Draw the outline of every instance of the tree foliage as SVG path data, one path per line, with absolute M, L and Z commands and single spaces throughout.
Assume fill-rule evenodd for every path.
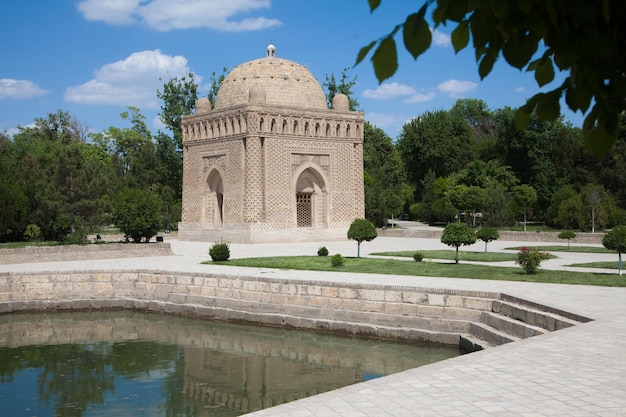
M 112 203 L 112 219 L 115 225 L 127 236 L 137 243 L 144 241 L 146 242 L 156 235 L 162 223 L 161 202 L 157 194 L 147 189 L 134 189 L 126 188 L 113 196 Z
M 487 251 L 488 242 L 499 239 L 500 235 L 497 229 L 491 227 L 485 226 L 476 231 L 476 238 L 484 242 L 485 242 L 485 254 Z
M 356 65 L 373 51 L 371 59 L 377 79 L 381 82 L 392 76 L 398 68 L 398 57 L 395 36 L 401 34 L 404 47 L 415 60 L 431 46 L 432 36 L 426 13 L 432 8 L 431 17 L 435 28 L 452 25 L 451 41 L 456 53 L 464 49 L 472 42 L 481 79 L 487 78 L 501 54 L 510 66 L 533 73 L 539 88 L 554 82 L 556 71 L 564 71 L 569 74 L 562 83 L 552 90 L 534 95 L 516 112 L 515 125 L 521 129 L 534 111 L 543 120 L 556 120 L 560 114 L 560 102 L 563 97 L 570 110 L 586 113 L 583 130 L 588 149 L 595 155 L 604 155 L 609 151 L 618 135 L 619 116 L 626 110 L 626 51 L 623 47 L 626 29 L 622 23 L 626 18 L 626 3 L 620 1 L 572 2 L 568 0 L 543 1 L 533 0 L 517 2 L 480 0 L 471 2 L 452 0 L 429 0 L 387 34 L 363 47 L 357 54 Z M 372 12 L 381 5 L 382 0 L 367 0 Z
M 441 110 L 432 112 L 427 112 L 405 124 L 402 129 L 397 142 L 398 150 L 407 169 L 407 180 L 416 187 L 416 197 L 421 198 L 423 191 L 422 181 L 426 173 L 430 171 L 437 177 L 445 177 L 463 168 L 473 159 L 474 151 L 471 133 L 468 126 L 461 117 L 453 115 L 449 112 Z
M 366 241 L 370 241 L 376 238 L 378 234 L 375 227 L 373 223 L 366 219 L 362 219 L 356 218 L 351 224 L 347 233 L 348 239 L 357 241 L 357 257 L 360 257 L 360 246 L 361 242 Z
M 458 251 L 460 246 L 474 244 L 476 241 L 476 235 L 471 227 L 467 223 L 461 222 L 456 222 L 447 225 L 442 234 L 441 242 L 449 246 L 455 247 L 455 263 L 458 264 Z
M 341 74 L 341 78 L 337 80 L 334 74 L 326 75 L 323 85 L 326 89 L 326 94 L 327 104 L 330 109 L 332 106 L 332 101 L 335 95 L 340 93 L 349 97 L 349 107 L 350 111 L 359 111 L 359 104 L 357 100 L 354 96 L 353 88 L 356 84 L 357 77 L 350 78 L 348 74 L 349 68 L 344 68 Z
M 365 122 L 363 130 L 364 134 L 363 153 L 365 177 L 364 185 L 366 218 L 379 227 L 384 226 L 386 220 L 394 214 L 398 214 L 402 207 L 411 196 L 403 196 L 404 182 L 404 167 L 399 154 L 392 140 L 383 130 Z
M 622 275 L 622 253 L 626 252 L 626 226 L 622 225 L 623 226 L 616 226 L 604 236 L 602 242 L 603 246 L 610 250 L 616 251 L 618 253 L 619 265 L 619 275 Z

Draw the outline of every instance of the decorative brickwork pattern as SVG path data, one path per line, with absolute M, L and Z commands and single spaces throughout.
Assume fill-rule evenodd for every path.
M 208 240 L 224 239 L 234 242 L 252 242 L 299 238 L 306 239 L 307 234 L 323 239 L 325 229 L 328 237 L 346 236 L 332 229 L 347 229 L 354 218 L 364 216 L 362 137 L 364 118 L 362 113 L 352 112 L 346 108 L 328 109 L 322 88 L 305 68 L 289 61 L 269 57 L 244 64 L 230 74 L 220 88 L 215 110 L 209 109 L 200 102 L 200 111 L 182 119 L 184 155 L 183 180 L 183 218 L 179 227 L 181 239 Z M 298 205 L 296 195 L 308 195 L 307 210 Z M 342 104 L 345 98 L 336 101 Z

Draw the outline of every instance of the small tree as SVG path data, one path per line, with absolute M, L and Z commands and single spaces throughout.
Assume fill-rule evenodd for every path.
M 476 237 L 480 240 L 485 241 L 485 254 L 487 251 L 487 246 L 490 241 L 499 239 L 499 233 L 497 229 L 490 227 L 483 227 L 476 231 Z
M 360 257 L 360 245 L 362 241 L 371 241 L 377 237 L 377 232 L 375 227 L 373 223 L 368 220 L 364 219 L 355 219 L 352 223 L 347 233 L 347 237 L 352 240 L 356 240 L 358 245 L 357 248 L 357 257 Z
M 524 231 L 528 230 L 527 229 L 527 215 L 528 209 L 536 203 L 537 199 L 537 194 L 535 189 L 531 186 L 525 184 L 518 186 L 514 187 L 512 191 L 512 196 L 515 203 L 518 207 L 523 208 L 524 212 Z
M 162 222 L 162 216 L 161 201 L 156 193 L 149 190 L 141 189 L 129 189 L 127 188 L 115 195 L 112 200 L 112 218 L 114 223 L 125 235 L 130 237 L 134 242 L 141 242 L 143 238 L 147 242 L 157 233 Z
M 575 238 L 577 236 L 576 235 L 573 231 L 569 230 L 565 230 L 567 231 L 560 232 L 558 236 L 559 239 L 567 239 L 568 243 L 568 249 L 570 249 L 570 240 Z
M 622 275 L 622 253 L 626 252 L 626 226 L 622 225 L 623 226 L 616 226 L 603 237 L 602 243 L 607 249 L 617 251 L 618 255 L 618 267 L 619 275 Z
M 448 224 L 444 230 L 441 238 L 441 242 L 449 246 L 454 246 L 456 250 L 455 257 L 455 263 L 458 264 L 458 248 L 462 245 L 470 245 L 476 242 L 476 235 L 472 229 L 467 223 L 461 222 Z

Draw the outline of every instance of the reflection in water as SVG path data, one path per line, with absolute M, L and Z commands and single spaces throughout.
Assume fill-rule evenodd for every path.
M 457 348 L 424 346 L 281 329 L 131 312 L 117 312 L 0 315 L 0 416 L 157 416 L 235 416 L 455 356 L 459 354 Z

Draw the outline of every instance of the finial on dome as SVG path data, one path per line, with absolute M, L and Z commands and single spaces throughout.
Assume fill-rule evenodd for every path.
M 273 44 L 271 40 L 270 43 L 267 47 L 267 57 L 275 57 L 276 55 L 276 48 Z

